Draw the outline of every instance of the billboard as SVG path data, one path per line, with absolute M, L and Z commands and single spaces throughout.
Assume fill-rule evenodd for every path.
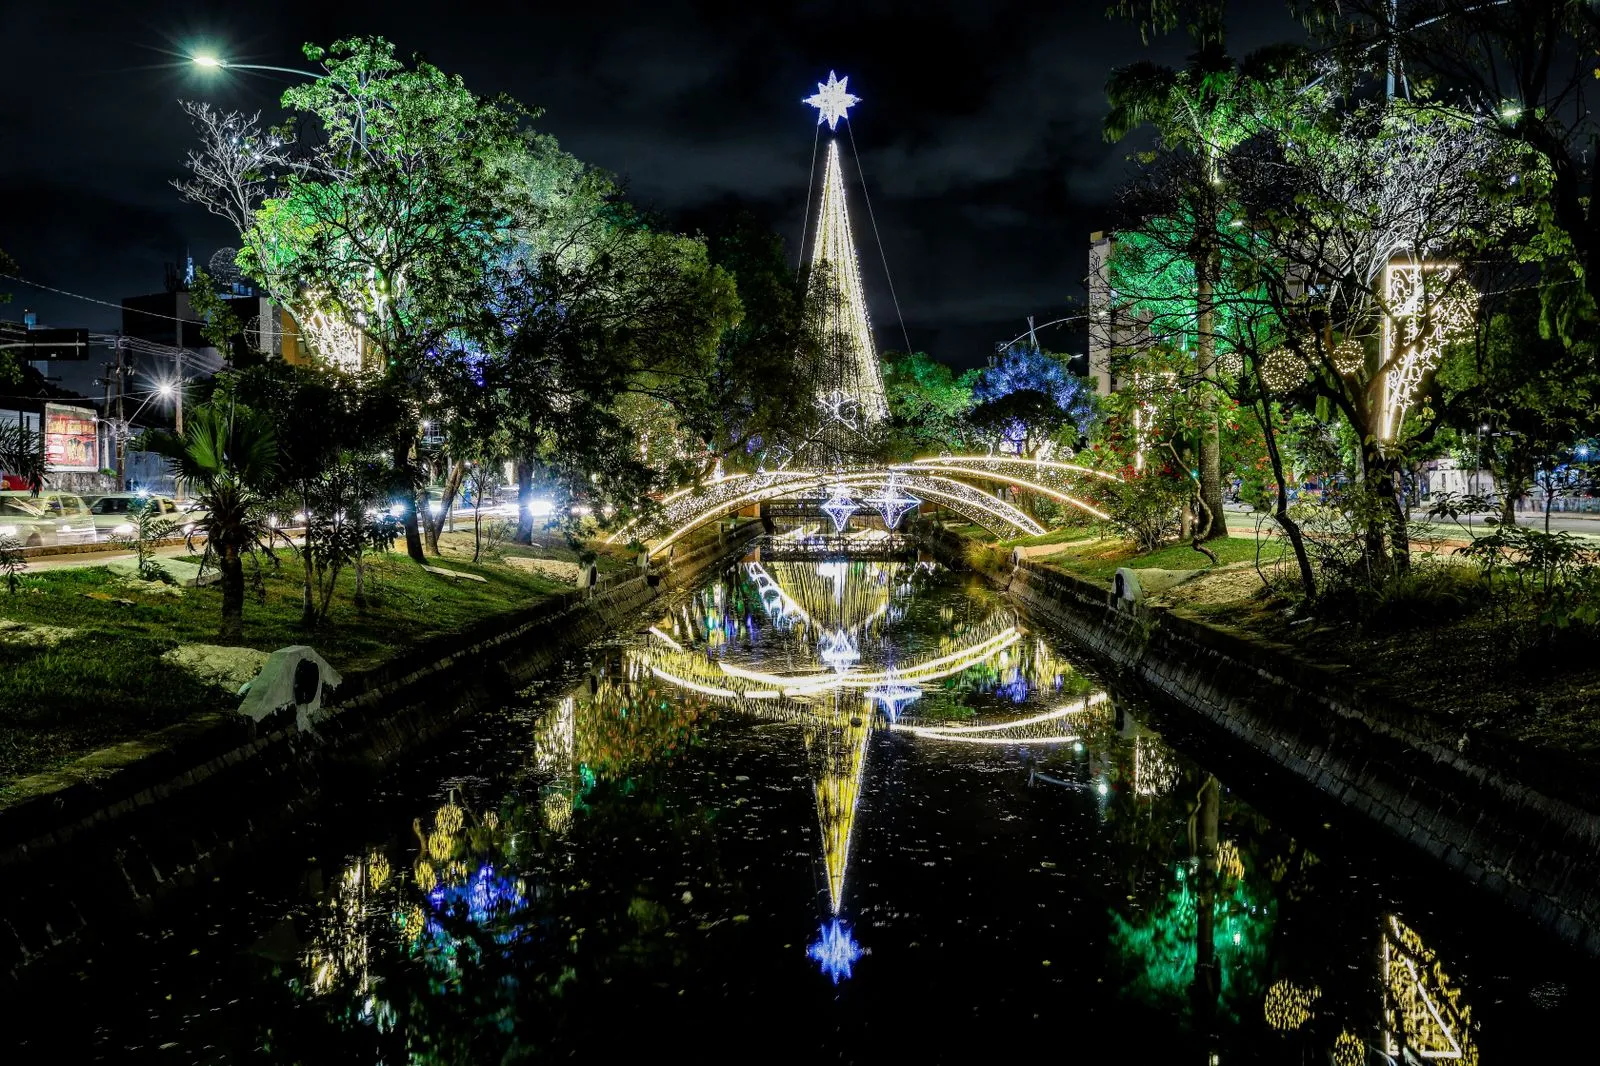
M 47 470 L 54 472 L 95 471 L 100 470 L 95 411 L 91 408 L 82 408 L 46 403 L 44 411 L 44 445 Z

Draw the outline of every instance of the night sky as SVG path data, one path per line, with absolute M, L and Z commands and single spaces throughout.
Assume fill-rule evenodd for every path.
M 864 101 L 851 112 L 867 188 L 912 344 L 956 366 L 973 366 L 1027 325 L 1072 313 L 1081 297 L 1089 231 L 1107 226 L 1130 146 L 1105 144 L 1099 134 L 1106 72 L 1142 56 L 1180 63 L 1186 50 L 1181 36 L 1144 48 L 1134 27 L 1104 18 L 1105 0 L 1042 4 L 982 0 L 887 3 L 402 3 L 89 3 L 10 0 L 0 20 L 8 43 L 0 73 L 0 242 L 32 280 L 110 301 L 162 288 L 163 264 L 191 254 L 202 267 L 216 247 L 235 243 L 224 224 L 181 202 L 166 182 L 179 174 L 191 134 L 176 100 L 192 97 L 276 116 L 282 76 L 197 70 L 183 56 L 205 48 L 237 61 L 298 67 L 301 43 L 376 32 L 464 78 L 479 93 L 506 92 L 545 111 L 538 124 L 579 158 L 622 175 L 634 200 L 672 220 L 692 219 L 721 204 L 741 206 L 772 223 L 793 247 L 799 241 L 816 116 L 799 101 L 835 68 Z M 904 348 L 859 185 L 850 201 L 880 347 Z M 6 283 L 16 299 L 0 316 L 15 319 L 28 306 L 47 324 L 115 328 L 118 311 Z M 1298 34 L 1280 0 L 1234 3 L 1231 44 L 1236 53 Z M 1075 351 L 1078 339 L 1058 333 L 1040 338 L 1049 346 Z

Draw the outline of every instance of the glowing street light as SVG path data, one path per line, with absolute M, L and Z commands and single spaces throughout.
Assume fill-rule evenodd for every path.
M 207 52 L 193 53 L 190 58 L 194 65 L 207 70 L 216 70 L 225 69 L 266 71 L 291 74 L 308 77 L 315 79 L 324 76 L 320 73 L 295 68 L 267 65 L 236 63 Z

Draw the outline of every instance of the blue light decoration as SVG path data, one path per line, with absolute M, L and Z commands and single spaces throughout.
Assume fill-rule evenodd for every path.
M 835 985 L 852 976 L 852 968 L 867 952 L 854 940 L 848 925 L 837 917 L 820 927 L 818 940 L 808 946 L 807 955 L 820 965 L 821 972 L 829 976 Z
M 842 533 L 850 518 L 860 508 L 846 488 L 836 486 L 831 492 L 828 500 L 820 507 L 833 521 L 836 533 Z
M 498 913 L 520 909 L 526 905 L 522 882 L 498 874 L 492 864 L 484 863 L 463 885 L 435 887 L 427 896 L 434 910 L 448 912 L 458 906 L 463 907 L 467 918 L 475 924 L 484 924 Z

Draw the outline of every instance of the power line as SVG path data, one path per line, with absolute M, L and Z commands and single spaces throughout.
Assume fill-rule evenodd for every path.
M 808 178 L 808 190 L 803 220 L 802 236 L 797 253 L 797 272 L 803 268 L 805 244 L 808 233 L 810 204 L 814 187 L 816 151 L 820 138 L 820 128 L 821 122 L 819 118 L 814 135 L 813 150 Z

